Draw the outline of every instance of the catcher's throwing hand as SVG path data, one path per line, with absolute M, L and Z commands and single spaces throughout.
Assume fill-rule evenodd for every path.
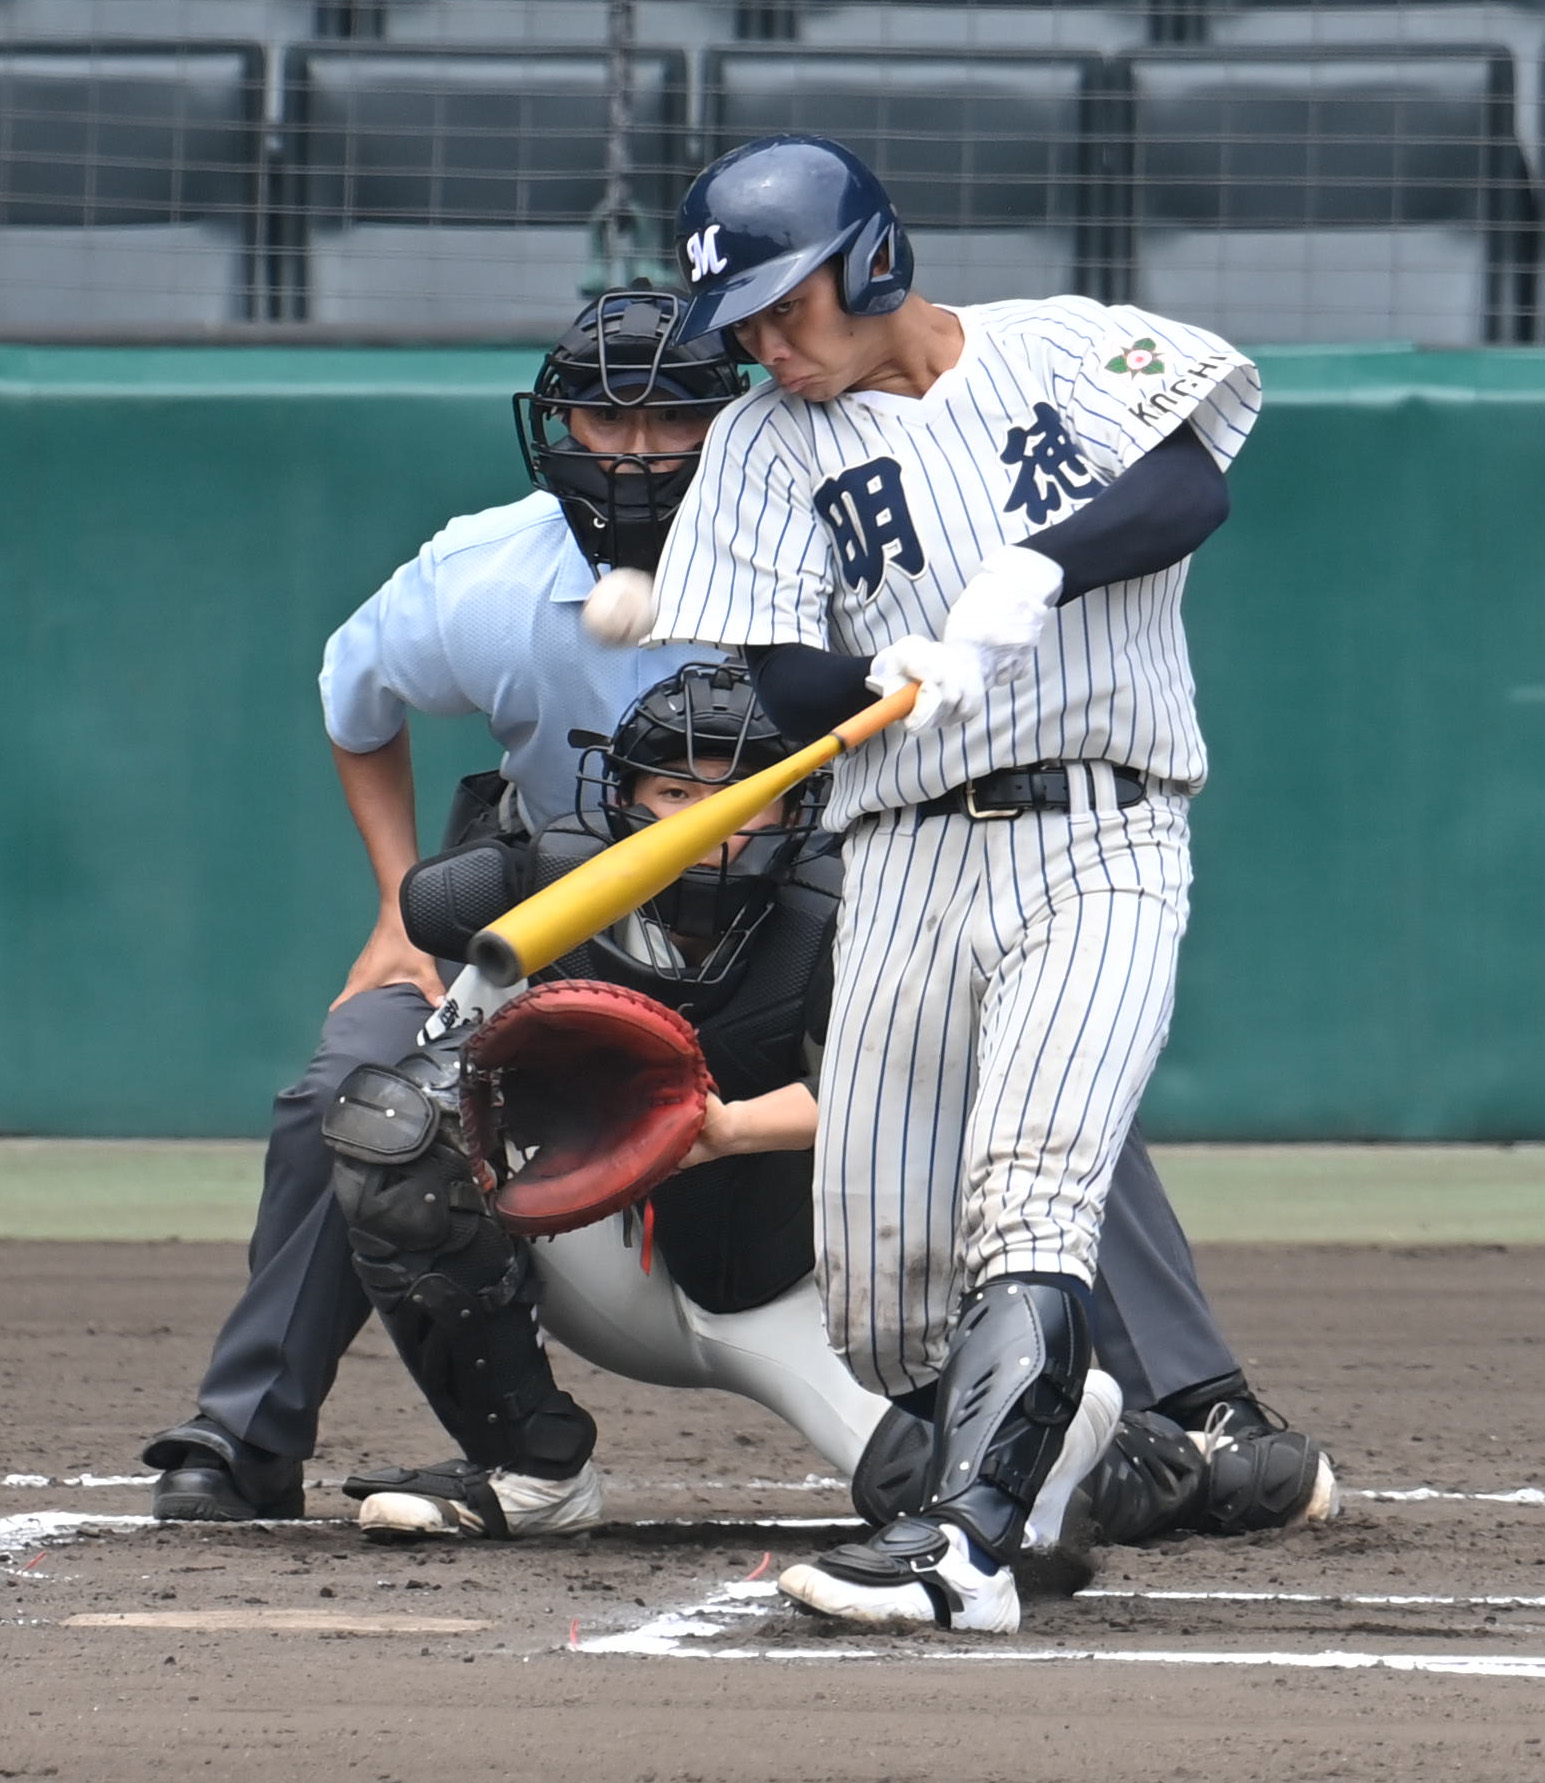
M 697 1165 L 735 1154 L 739 1148 L 735 1142 L 736 1119 L 733 1110 L 740 1105 L 728 1105 L 711 1091 L 707 1097 L 703 1124 L 695 1142 L 681 1161 L 679 1169 L 686 1170 Z

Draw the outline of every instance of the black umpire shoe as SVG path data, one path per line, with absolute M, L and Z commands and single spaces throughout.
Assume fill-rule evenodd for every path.
M 298 1459 L 278 1456 L 237 1439 L 202 1414 L 153 1438 L 142 1453 L 145 1463 L 163 1470 L 152 1488 L 152 1515 L 158 1519 L 227 1522 L 294 1519 L 305 1515 L 302 1464 Z

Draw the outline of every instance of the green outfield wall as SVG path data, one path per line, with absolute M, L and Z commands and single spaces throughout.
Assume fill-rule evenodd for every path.
M 242 1136 L 265 1131 L 272 1092 L 299 1070 L 373 911 L 370 879 L 331 772 L 314 683 L 328 631 L 448 517 L 524 493 L 508 398 L 535 370 L 534 354 L 495 350 L 0 348 L 0 1007 L 0 1131 L 25 1134 Z M 1233 476 L 1234 518 L 1198 557 L 1186 603 L 1215 775 L 1195 814 L 1197 881 L 1173 1039 L 1144 1109 L 1152 1132 L 1173 1139 L 1541 1139 L 1545 1120 L 1545 352 L 1429 353 L 1392 350 L 1262 352 L 1268 408 Z M 414 727 L 424 833 L 434 836 L 454 776 L 498 759 L 480 722 L 422 720 Z

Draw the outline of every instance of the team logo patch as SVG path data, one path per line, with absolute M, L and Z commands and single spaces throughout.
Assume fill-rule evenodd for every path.
M 715 223 L 689 237 L 686 246 L 691 281 L 694 285 L 711 274 L 718 274 L 726 269 L 728 262 L 719 250 L 717 240 L 721 226 Z
M 1212 395 L 1215 386 L 1243 362 L 1229 354 L 1210 354 L 1197 359 L 1162 386 L 1142 386 L 1135 394 L 1135 399 L 1128 404 L 1128 412 L 1139 422 L 1152 426 L 1175 414 L 1189 414 Z
M 1090 494 L 1099 484 L 1071 440 L 1059 412 L 1050 404 L 1037 402 L 1032 411 L 1033 426 L 1011 428 L 1000 458 L 1004 464 L 1017 467 L 1017 476 L 1004 512 L 1024 508 L 1027 519 L 1036 526 L 1044 522 L 1048 517 Z
M 843 578 L 848 587 L 872 599 L 892 562 L 911 578 L 923 574 L 925 557 L 907 506 L 899 461 L 882 456 L 825 481 L 814 492 L 814 505 L 833 540 Z
M 1136 376 L 1148 376 L 1162 374 L 1165 370 L 1164 362 L 1157 355 L 1157 342 L 1151 338 L 1144 338 L 1135 342 L 1121 354 L 1106 363 L 1105 370 Z

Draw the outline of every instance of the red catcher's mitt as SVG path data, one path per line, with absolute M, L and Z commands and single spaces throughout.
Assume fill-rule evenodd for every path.
M 528 989 L 497 1011 L 467 1040 L 462 1054 L 461 1121 L 469 1155 L 501 1225 L 522 1235 L 556 1234 L 590 1224 L 643 1198 L 675 1169 L 699 1135 L 713 1084 L 694 1030 L 683 1017 L 645 995 L 601 981 L 567 980 Z

